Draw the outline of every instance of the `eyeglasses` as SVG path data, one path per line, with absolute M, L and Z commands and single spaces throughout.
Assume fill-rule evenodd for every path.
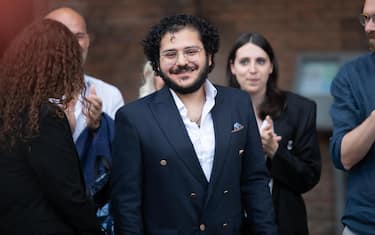
M 76 36 L 77 40 L 83 39 L 87 37 L 88 37 L 88 33 L 80 32 L 76 33 L 75 34 L 75 38 Z
M 204 48 L 200 47 L 196 47 L 195 46 L 191 47 L 183 48 L 182 53 L 184 57 L 187 61 L 191 62 L 195 61 L 199 59 L 199 54 L 202 50 Z M 162 59 L 162 62 L 168 65 L 174 65 L 177 61 L 178 55 L 179 57 L 179 52 L 176 50 L 169 50 L 162 52 L 160 55 Z
M 365 26 L 371 19 L 374 24 L 375 22 L 375 15 L 369 15 L 365 13 L 361 14 L 359 16 L 359 21 L 362 26 Z

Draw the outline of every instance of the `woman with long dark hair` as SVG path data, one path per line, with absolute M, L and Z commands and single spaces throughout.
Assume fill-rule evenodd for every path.
M 310 190 L 319 182 L 321 169 L 321 159 L 316 128 L 316 104 L 312 101 L 293 93 L 280 90 L 277 85 L 278 75 L 278 65 L 273 49 L 265 37 L 257 33 L 245 33 L 238 38 L 230 51 L 227 61 L 227 78 L 230 86 L 242 89 L 251 96 L 261 137 L 267 163 L 271 176 L 270 186 L 280 235 L 308 235 L 307 218 L 305 205 L 301 195 Z
M 80 47 L 74 35 L 63 24 L 50 20 L 42 20 L 34 23 L 21 32 L 4 54 L 0 66 L 0 184 L 3 189 L 0 202 L 0 234 L 39 234 L 103 234 L 96 220 L 94 206 L 86 194 L 80 166 L 67 117 L 65 113 L 70 103 L 84 88 Z

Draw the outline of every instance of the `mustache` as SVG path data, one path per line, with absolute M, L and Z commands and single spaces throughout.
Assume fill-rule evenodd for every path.
M 169 71 L 169 73 L 174 74 L 178 74 L 187 72 L 191 72 L 197 69 L 198 69 L 198 65 L 193 64 L 193 65 L 186 64 L 184 65 L 179 65 L 175 68 L 171 68 Z

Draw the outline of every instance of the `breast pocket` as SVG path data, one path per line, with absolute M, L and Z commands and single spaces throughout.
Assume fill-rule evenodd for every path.
M 234 146 L 238 151 L 239 154 L 241 149 L 243 150 L 246 143 L 246 128 L 243 128 L 237 131 L 232 131 L 230 135 L 230 146 Z M 244 151 L 240 152 L 243 153 L 243 152 Z

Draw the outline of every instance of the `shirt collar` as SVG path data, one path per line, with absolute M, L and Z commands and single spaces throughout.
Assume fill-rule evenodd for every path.
M 213 102 L 217 94 L 217 90 L 211 82 L 207 79 L 205 80 L 204 86 L 206 97 L 206 102 Z M 169 88 L 174 100 L 177 107 L 180 112 L 186 108 L 181 100 L 173 90 Z

